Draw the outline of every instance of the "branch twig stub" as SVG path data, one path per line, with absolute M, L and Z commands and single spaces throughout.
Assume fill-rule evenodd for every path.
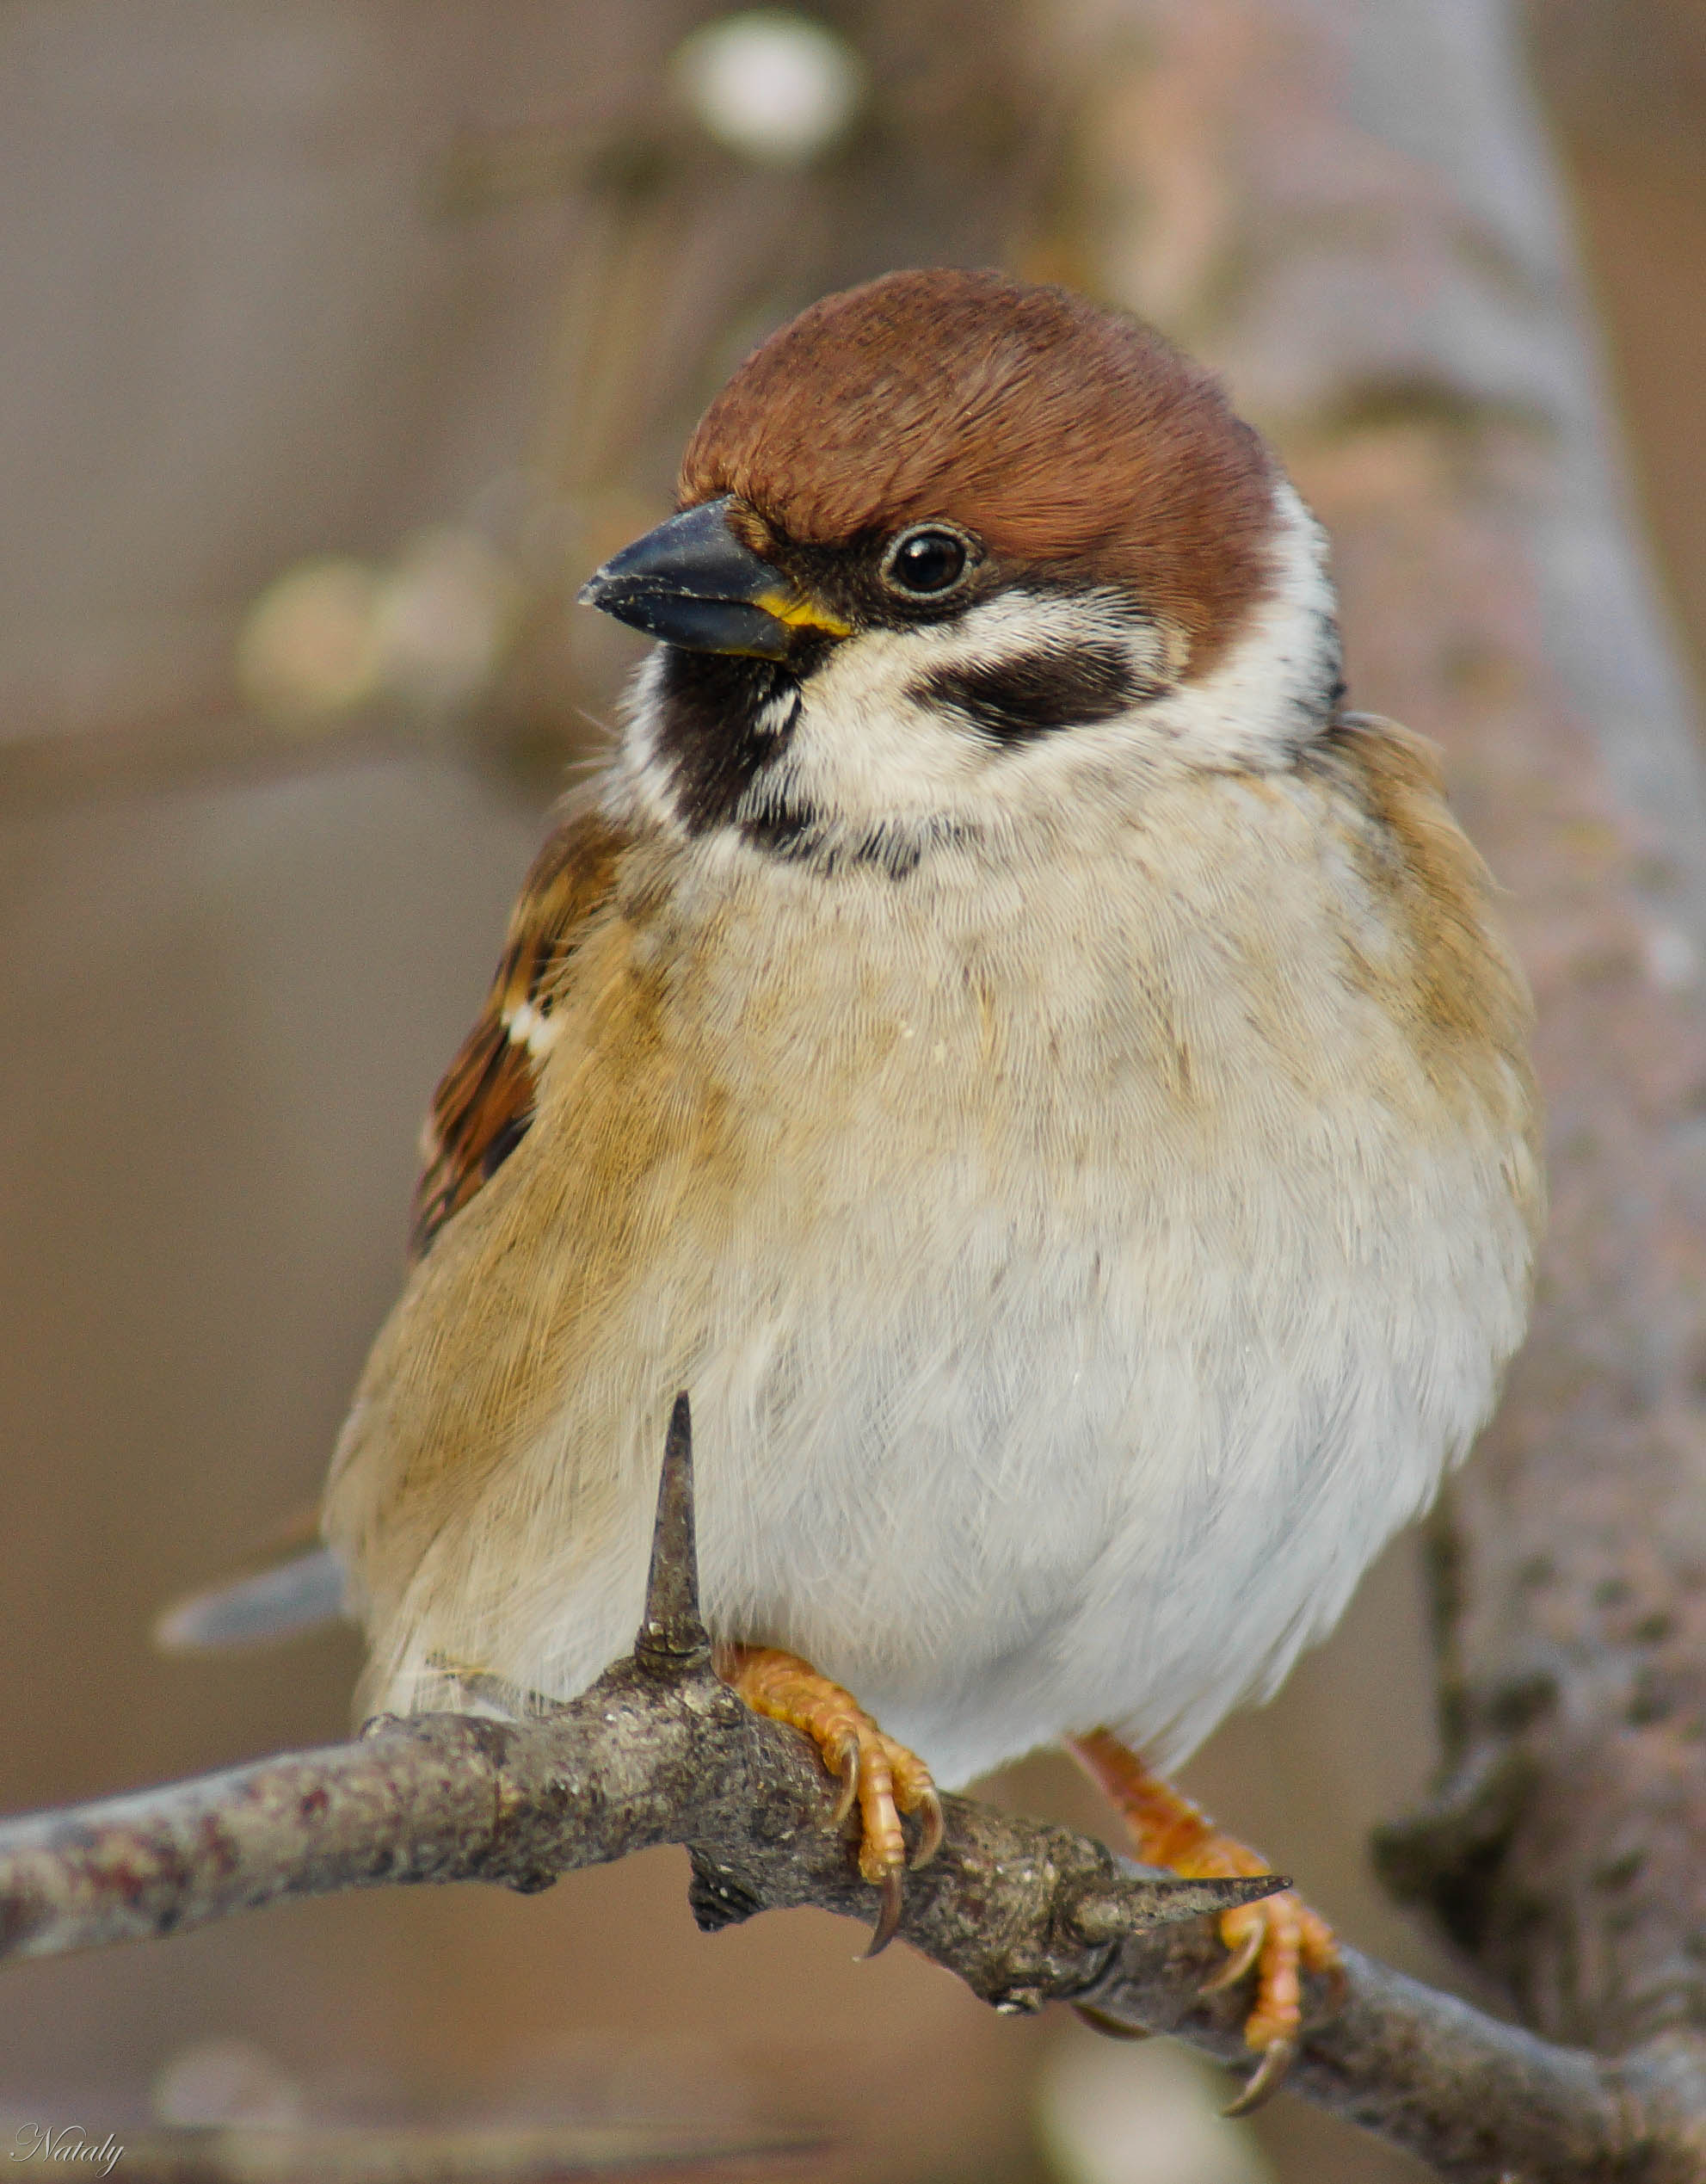
M 692 1423 L 689 1396 L 685 1391 L 676 1396 L 672 1408 L 660 1478 L 644 1614 L 633 1651 L 641 1666 L 656 1673 L 681 1675 L 702 1667 L 710 1660 L 711 1645 L 699 1609 L 693 1494 Z

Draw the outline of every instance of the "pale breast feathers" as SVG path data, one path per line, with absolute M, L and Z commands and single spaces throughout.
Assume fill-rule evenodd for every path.
M 588 919 L 611 897 L 621 837 L 600 812 L 588 810 L 567 817 L 544 846 L 525 880 L 509 922 L 504 949 L 481 1013 L 438 1086 L 422 1137 L 422 1169 L 413 1201 L 410 1255 L 422 1258 L 444 1225 L 469 1203 L 519 1144 L 533 1119 L 540 1075 L 555 1036 L 555 983 L 578 946 Z

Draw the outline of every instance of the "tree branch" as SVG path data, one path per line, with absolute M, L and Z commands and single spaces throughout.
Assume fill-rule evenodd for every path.
M 359 1739 L 83 1806 L 25 1817 L 0 1826 L 0 1955 L 40 1955 L 176 1932 L 274 1902 L 373 1886 L 476 1879 L 533 1892 L 568 1872 L 666 1842 L 688 1847 L 694 1919 L 711 1930 L 767 1909 L 805 1903 L 867 1921 L 874 1906 L 853 1858 L 857 1821 L 830 1828 L 835 1792 L 804 1739 L 752 1713 L 716 1675 L 698 1606 L 688 1416 L 684 1397 L 670 1422 L 644 1616 L 632 1655 L 563 1707 L 510 1694 L 517 1719 L 446 1714 L 378 1718 Z M 1475 2184 L 1564 2175 L 1659 2184 L 1696 2175 L 1706 2138 L 1706 2091 L 1660 2046 L 1614 2063 L 1552 2046 L 1350 1951 L 1343 2003 L 1312 1990 L 1313 2021 L 1291 2082 L 1299 2091 Z M 1230 2063 L 1247 2065 L 1239 1997 L 1200 1992 L 1224 1956 L 1206 1915 L 1272 1891 L 1281 1879 L 1186 1880 L 1151 1873 L 1077 1834 L 948 1796 L 943 1851 L 908 1880 L 900 1934 L 1001 2011 L 1016 2014 L 1067 2000 L 1118 2024 L 1173 2033 Z M 469 1677 L 472 1696 L 492 1696 L 488 1679 Z

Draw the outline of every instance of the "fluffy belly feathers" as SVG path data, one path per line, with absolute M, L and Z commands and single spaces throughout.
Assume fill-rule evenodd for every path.
M 679 1386 L 694 1400 L 703 1593 L 717 1634 L 789 1645 L 850 1689 L 951 1785 L 1062 1734 L 1107 1723 L 1168 1767 L 1335 1620 L 1367 1561 L 1426 1500 L 1487 1414 L 1524 1317 L 1535 1192 L 1525 1086 L 1509 1067 L 1453 1084 L 1338 984 L 1268 1000 L 1292 910 L 1251 895 L 1245 964 L 1228 945 L 1225 889 L 1210 924 L 1183 892 L 1142 935 L 1106 931 L 1091 868 L 1073 935 L 952 897 L 921 906 L 916 935 L 874 970 L 857 922 L 814 938 L 736 888 L 688 933 L 619 931 L 584 977 L 576 1049 L 517 1155 L 449 1231 L 400 1309 L 413 1331 L 376 1352 L 345 1453 L 385 1435 L 404 1456 L 378 1496 L 331 1506 L 366 1579 L 375 1659 L 369 1704 L 443 1704 L 439 1655 L 566 1696 L 629 1646 L 637 1620 L 663 1417 Z M 420 1323 L 478 1290 L 492 1315 L 502 1445 L 460 1453 Z M 557 1298 L 505 1303 L 502 1271 L 520 1221 L 553 1222 L 565 1271 Z M 600 1033 L 600 1007 L 637 977 L 656 987 L 645 1068 Z M 841 1027 L 832 1049 L 791 1054 L 801 1017 Z M 436 1465 L 435 1523 L 408 1537 Z

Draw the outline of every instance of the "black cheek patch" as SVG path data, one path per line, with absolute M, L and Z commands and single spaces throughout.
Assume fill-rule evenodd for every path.
M 916 696 L 958 713 L 992 741 L 1008 747 L 1059 731 L 1109 719 L 1162 694 L 1167 685 L 1138 669 L 1125 650 L 1114 645 L 1082 644 L 1021 654 L 1004 662 L 959 668 L 945 666 L 933 669 L 917 688 Z

